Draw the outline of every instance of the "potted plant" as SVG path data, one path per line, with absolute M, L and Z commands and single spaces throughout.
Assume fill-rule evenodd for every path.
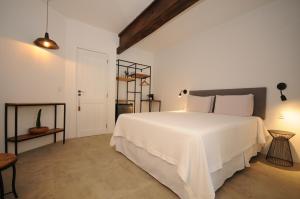
M 32 128 L 29 129 L 29 133 L 32 134 L 39 134 L 44 133 L 50 130 L 49 129 L 48 127 L 42 127 L 41 124 L 41 115 L 42 111 L 43 110 L 39 109 L 36 121 L 36 126 Z

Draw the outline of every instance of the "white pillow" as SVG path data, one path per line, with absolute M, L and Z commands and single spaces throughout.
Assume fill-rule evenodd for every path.
M 216 97 L 212 96 L 209 96 L 205 97 L 189 95 L 188 96 L 187 98 L 186 111 L 191 112 L 195 112 L 210 113 L 212 112 L 214 99 Z
M 214 113 L 221 114 L 229 115 L 244 116 L 251 116 L 253 115 L 254 105 L 254 96 L 253 94 L 250 94 L 246 95 L 229 95 L 225 96 L 217 95 L 216 98 Z

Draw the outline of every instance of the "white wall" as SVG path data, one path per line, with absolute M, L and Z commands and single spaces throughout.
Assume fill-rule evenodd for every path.
M 45 29 L 45 19 L 46 9 L 44 1 L 37 0 L 17 1 L 19 0 L 0 1 L 0 89 L 1 93 L 0 102 L 0 151 L 4 151 L 4 102 L 44 102 L 63 101 L 67 102 L 67 138 L 76 137 L 76 122 L 75 99 L 76 89 L 74 80 L 76 56 L 75 57 L 76 48 L 81 47 L 106 53 L 109 59 L 110 70 L 109 75 L 110 82 L 115 82 L 115 68 L 116 50 L 118 39 L 116 34 L 96 28 L 68 19 L 49 7 L 49 29 L 50 37 L 54 39 L 61 48 L 55 51 L 42 49 L 31 44 L 36 38 L 44 35 Z M 19 123 L 20 133 L 25 133 L 29 127 L 34 126 L 37 109 L 27 108 L 20 109 L 20 121 Z M 24 151 L 53 142 L 53 137 L 49 136 L 21 143 L 19 150 Z M 112 131 L 114 123 L 114 83 L 109 86 L 109 131 Z M 53 126 L 53 108 L 43 109 L 42 124 L 49 126 Z M 10 121 L 10 136 L 13 135 L 13 125 Z M 11 121 L 14 117 L 10 117 Z
M 300 80 L 299 76 L 300 74 L 300 42 L 299 38 L 300 32 L 300 1 L 296 0 L 278 0 L 269 4 L 228 22 L 217 26 L 175 45 L 156 53 L 155 58 L 155 66 L 157 66 L 155 76 L 156 91 L 163 100 L 163 110 L 169 110 L 182 109 L 184 104 L 184 99 L 177 98 L 179 91 L 184 88 L 192 90 L 232 88 L 255 87 L 268 87 L 267 112 L 266 126 L 270 129 L 280 129 L 293 131 L 297 133 L 295 137 L 291 139 L 293 155 L 296 161 L 300 162 L 300 94 L 299 90 Z M 281 103 L 279 96 L 279 92 L 276 88 L 276 84 L 282 81 L 288 83 L 288 89 L 284 92 L 288 98 L 287 102 Z M 281 114 L 285 115 L 285 120 L 279 120 Z
M 12 0 L 8 1 L 1 1 L 0 6 L 0 89 L 1 93 L 0 102 L 0 135 L 1 139 L 0 150 L 4 151 L 4 102 L 41 102 L 64 101 L 65 87 L 64 89 L 65 73 L 64 61 L 65 51 L 64 45 L 65 39 L 65 22 L 64 17 L 50 9 L 50 25 L 49 23 L 50 36 L 60 45 L 61 49 L 57 51 L 49 51 L 36 47 L 32 43 L 36 38 L 44 35 L 45 31 L 45 17 L 46 9 L 44 3 L 38 0 L 23 1 Z M 34 126 L 37 109 L 20 108 L 20 119 L 19 126 L 20 132 L 24 132 L 30 127 Z M 52 141 L 53 137 L 43 137 L 38 140 L 32 140 L 27 142 L 21 143 L 20 151 L 43 145 Z M 53 108 L 43 109 L 42 116 L 42 124 L 49 126 L 53 126 Z M 10 135 L 13 135 L 12 123 L 10 122 Z M 14 121 L 11 116 L 9 121 Z

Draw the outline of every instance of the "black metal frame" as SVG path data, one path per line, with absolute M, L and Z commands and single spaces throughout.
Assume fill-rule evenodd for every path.
M 4 199 L 4 196 L 9 194 L 13 193 L 15 198 L 19 198 L 18 197 L 16 190 L 16 185 L 15 187 L 16 181 L 16 169 L 15 165 L 17 161 L 14 162 L 8 165 L 0 170 L 0 199 Z M 13 174 L 12 181 L 11 186 L 12 184 L 12 191 L 10 192 L 5 193 L 4 189 L 4 185 L 2 175 L 2 171 L 7 169 L 7 168 L 11 167 L 12 167 Z
M 276 130 L 269 130 L 269 132 L 272 137 L 273 138 L 268 151 L 266 158 L 266 160 L 274 164 L 281 166 L 288 167 L 292 167 L 294 163 L 293 164 L 293 159 L 289 142 L 289 139 L 293 137 L 295 135 L 294 133 Z
M 133 102 L 133 111 L 135 114 L 136 110 L 136 106 L 137 94 L 141 95 L 140 96 L 140 113 L 142 110 L 142 101 L 143 91 L 142 80 L 145 79 L 149 78 L 149 88 L 148 93 L 151 94 L 151 79 L 152 75 L 151 66 L 134 62 L 118 59 L 117 62 L 117 77 L 118 77 L 120 77 L 120 67 L 124 67 L 127 72 L 127 74 L 129 74 L 129 70 L 134 70 L 134 74 L 136 74 L 138 70 L 139 71 L 143 72 L 145 70 L 149 70 L 149 72 L 148 76 L 144 78 L 139 78 L 135 76 L 137 75 L 133 76 L 135 80 L 130 81 L 126 81 L 126 103 Z M 116 103 L 118 106 L 119 102 L 119 92 L 120 80 L 117 78 L 117 92 Z M 134 91 L 129 91 L 128 87 L 130 82 L 134 82 Z M 141 79 L 141 83 L 140 90 L 141 91 L 137 92 L 137 79 Z M 133 99 L 129 99 L 129 94 L 133 94 L 134 95 Z M 149 103 L 149 110 L 151 110 L 151 103 Z M 118 115 L 117 112 L 116 115 Z
M 149 104 L 149 112 L 152 112 L 152 104 L 153 102 L 157 102 L 158 104 L 158 109 L 160 113 L 161 109 L 161 100 L 152 100 L 148 99 L 146 100 L 141 100 L 141 104 L 143 102 L 148 102 Z
M 8 151 L 8 144 L 9 140 L 8 135 L 8 109 L 9 107 L 13 107 L 15 108 L 14 115 L 15 115 L 14 120 L 15 118 L 14 125 L 14 140 L 15 150 L 15 154 L 18 155 L 18 142 L 22 142 L 17 139 L 18 137 L 18 108 L 21 107 L 25 107 L 44 106 L 54 106 L 54 127 L 56 130 L 57 126 L 57 106 L 63 106 L 63 130 L 52 133 L 54 136 L 54 143 L 56 143 L 56 134 L 60 132 L 63 132 L 63 144 L 65 144 L 65 137 L 66 117 L 66 103 L 19 103 L 21 104 L 15 103 L 5 103 L 5 132 L 4 130 L 5 136 L 5 153 L 9 152 Z M 41 135 L 36 137 L 27 139 L 26 140 L 38 138 L 37 137 L 47 136 L 45 135 Z M 25 140 L 21 140 L 24 141 L 26 141 Z

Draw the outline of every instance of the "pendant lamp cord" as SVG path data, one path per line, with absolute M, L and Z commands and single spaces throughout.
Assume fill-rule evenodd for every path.
M 46 32 L 48 32 L 48 6 L 49 0 L 47 0 L 47 9 L 46 22 Z

